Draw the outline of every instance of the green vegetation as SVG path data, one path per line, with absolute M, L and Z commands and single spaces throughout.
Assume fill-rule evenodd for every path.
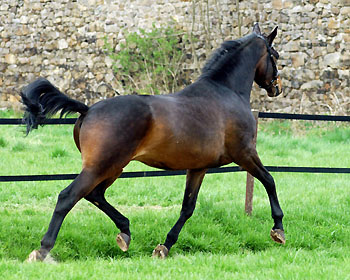
M 183 56 L 181 41 L 183 36 L 170 24 L 169 26 L 160 28 L 153 26 L 152 30 L 148 31 L 141 29 L 137 32 L 125 34 L 125 43 L 120 44 L 120 50 L 116 51 L 106 38 L 105 49 L 114 62 L 113 69 L 118 81 L 122 81 L 124 87 L 131 93 L 136 89 L 136 93 L 140 94 L 149 93 L 155 94 L 172 92 L 178 87 L 177 83 L 180 63 Z
M 7 144 L 2 136 L 1 138 L 0 136 L 0 148 L 6 147 L 7 145 Z
M 172 249 L 167 260 L 151 259 L 151 254 L 154 247 L 165 240 L 166 235 L 178 217 L 182 200 L 185 181 L 185 176 L 136 179 L 118 179 L 107 191 L 107 199 L 130 219 L 133 237 L 129 252 L 124 253 L 117 248 L 115 238 L 118 231 L 110 220 L 94 206 L 86 201 L 80 201 L 66 217 L 52 253 L 58 264 L 37 263 L 32 265 L 24 262 L 30 252 L 40 247 L 40 241 L 48 226 L 58 193 L 71 182 L 67 181 L 0 183 L 0 275 L 5 279 L 150 279 L 158 278 L 190 279 L 350 279 L 350 192 L 349 175 L 325 174 L 273 173 L 282 208 L 286 214 L 284 220 L 287 242 L 284 247 L 270 241 L 269 232 L 273 224 L 266 192 L 258 181 L 255 185 L 253 216 L 244 215 L 245 181 L 246 176 L 244 172 L 225 174 L 210 174 L 205 177 L 194 215 L 185 226 L 176 245 Z M 295 121 L 261 121 L 259 125 L 258 142 L 258 152 L 265 165 L 340 167 L 350 167 L 349 149 L 350 127 L 344 124 Z M 6 145 L 0 148 L 0 175 L 78 173 L 81 165 L 80 155 L 72 138 L 72 125 L 41 127 L 25 137 L 25 128 L 18 126 L 0 126 L 1 138 Z M 140 163 L 132 162 L 125 171 L 152 170 Z
M 59 148 L 55 148 L 53 152 L 51 154 L 52 157 L 55 158 L 61 157 L 65 157 L 67 156 L 67 152 L 63 149 Z

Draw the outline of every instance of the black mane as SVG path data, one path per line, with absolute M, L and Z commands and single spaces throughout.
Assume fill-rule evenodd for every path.
M 218 72 L 225 71 L 224 67 L 230 60 L 231 64 L 234 62 L 233 58 L 238 52 L 240 50 L 244 47 L 251 42 L 251 40 L 257 37 L 255 33 L 250 34 L 236 40 L 227 41 L 223 42 L 221 46 L 213 52 L 211 58 L 207 61 L 202 70 L 202 73 L 200 77 L 207 77 L 217 73 Z

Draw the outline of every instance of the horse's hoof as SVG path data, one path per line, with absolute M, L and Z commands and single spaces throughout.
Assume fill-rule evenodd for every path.
M 157 246 L 153 251 L 152 256 L 153 257 L 157 257 L 161 259 L 165 259 L 168 255 L 169 251 L 164 245 L 160 244 L 158 245 Z
M 272 229 L 270 233 L 271 238 L 276 242 L 281 244 L 285 244 L 285 237 L 284 230 L 278 229 Z
M 37 250 L 33 250 L 35 251 L 32 251 L 27 259 L 27 262 L 31 262 L 44 261 L 45 257 L 46 256 L 44 256 Z
M 123 252 L 126 252 L 129 248 L 130 243 L 131 239 L 130 236 L 124 233 L 119 233 L 116 238 L 116 241 L 118 245 Z

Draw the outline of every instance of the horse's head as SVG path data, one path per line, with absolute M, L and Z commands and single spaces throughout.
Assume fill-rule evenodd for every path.
M 276 64 L 276 62 L 279 57 L 278 52 L 273 48 L 272 43 L 277 34 L 277 27 L 272 31 L 270 35 L 267 36 L 261 33 L 258 23 L 256 23 L 253 28 L 253 32 L 265 42 L 266 50 L 265 54 L 262 56 L 257 65 L 254 81 L 262 88 L 265 89 L 270 97 L 274 97 L 279 95 L 282 91 L 282 85 L 278 70 Z

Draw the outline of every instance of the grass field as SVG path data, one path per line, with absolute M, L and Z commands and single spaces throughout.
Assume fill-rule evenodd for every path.
M 163 242 L 167 233 L 178 218 L 183 195 L 185 176 L 117 180 L 107 192 L 107 199 L 131 220 L 132 241 L 129 251 L 124 253 L 116 246 L 115 238 L 118 231 L 110 220 L 94 206 L 81 200 L 65 219 L 52 254 L 58 264 L 41 263 L 30 264 L 24 262 L 31 250 L 40 248 L 40 241 L 48 226 L 58 194 L 70 181 L 0 183 L 0 279 L 150 279 L 159 278 L 182 279 L 350 279 L 350 175 L 283 173 L 271 173 L 275 179 L 281 205 L 285 215 L 284 221 L 287 243 L 283 246 L 270 241 L 269 232 L 273 224 L 266 192 L 261 184 L 256 181 L 252 216 L 245 215 L 244 206 L 246 173 L 242 172 L 226 174 L 210 174 L 205 177 L 194 214 L 184 227 L 176 244 L 172 249 L 167 260 L 151 259 L 152 251 L 157 244 Z M 264 165 L 339 167 L 350 167 L 350 126 L 346 124 L 306 122 L 300 121 L 260 121 L 258 137 L 258 151 Z M 25 128 L 20 126 L 0 126 L 0 175 L 76 173 L 80 172 L 81 160 L 72 138 L 72 125 L 59 126 L 45 126 L 25 137 Z M 152 170 L 136 161 L 127 167 L 126 171 Z M 0 112 L 0 117 L 19 117 L 11 112 Z

